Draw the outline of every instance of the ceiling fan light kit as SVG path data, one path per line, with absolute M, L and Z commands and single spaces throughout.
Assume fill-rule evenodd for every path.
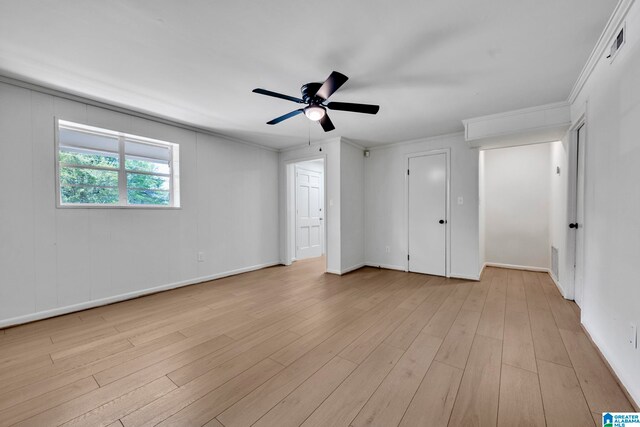
M 336 102 L 326 102 L 328 98 L 340 88 L 348 79 L 348 77 L 334 70 L 324 83 L 307 83 L 301 87 L 301 92 L 302 98 L 298 98 L 259 88 L 254 89 L 253 92 L 264 95 L 278 98 L 301 104 L 308 104 L 305 107 L 291 112 L 267 122 L 268 125 L 274 125 L 302 113 L 310 120 L 319 122 L 326 133 L 335 129 L 335 128 L 328 115 L 326 109 L 333 110 L 354 112 L 368 114 L 376 114 L 379 110 L 379 105 Z
M 312 104 L 305 108 L 304 107 L 304 112 L 307 117 L 308 118 L 313 121 L 318 121 L 322 119 L 325 115 L 327 110 L 323 107 L 318 105 Z

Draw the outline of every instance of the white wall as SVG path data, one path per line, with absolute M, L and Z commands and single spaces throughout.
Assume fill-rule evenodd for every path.
M 0 82 L 0 179 L 4 188 L 0 206 L 0 326 L 57 314 L 68 308 L 77 309 L 138 294 L 146 290 L 171 286 L 278 262 L 278 155 L 274 152 L 151 121 L 6 84 Z M 173 210 L 129 209 L 59 209 L 55 208 L 54 117 L 180 143 L 182 208 Z M 197 251 L 205 251 L 205 262 L 197 263 Z
M 450 216 L 451 238 L 451 275 L 455 277 L 478 278 L 480 265 L 479 260 L 478 185 L 478 150 L 468 148 L 463 136 L 461 133 L 372 149 L 370 157 L 364 159 L 365 189 L 365 260 L 367 264 L 405 270 L 407 255 L 407 232 L 404 187 L 407 166 L 405 162 L 405 154 L 445 148 L 451 148 L 451 211 Z M 457 205 L 458 196 L 463 196 L 463 205 Z M 386 254 L 385 247 L 389 246 L 390 252 Z
M 341 204 L 341 272 L 346 272 L 363 266 L 365 261 L 364 248 L 364 159 L 363 150 L 342 140 L 340 157 L 341 163 L 340 167 L 341 173 Z
M 550 268 L 550 251 L 549 232 L 550 210 L 550 143 L 523 146 L 486 150 L 483 156 L 484 163 L 483 168 L 484 200 L 485 262 L 490 263 L 525 267 Z
M 635 400 L 640 403 L 640 350 L 632 348 L 627 342 L 630 323 L 640 324 L 640 127 L 640 5 L 636 0 L 626 16 L 627 41 L 612 64 L 603 55 L 572 106 L 572 118 L 575 123 L 586 109 L 585 210 L 584 229 L 585 241 L 582 321 L 609 362 Z
M 569 261 L 567 241 L 569 229 L 568 227 L 569 221 L 567 209 L 568 205 L 568 200 L 569 170 L 567 153 L 569 136 L 568 135 L 561 141 L 551 142 L 550 151 L 550 235 L 550 245 L 558 248 L 558 277 L 553 277 L 561 288 L 563 295 L 567 295 L 565 284 L 572 280 L 571 273 L 567 267 Z M 560 173 L 556 174 L 556 167 L 560 167 Z

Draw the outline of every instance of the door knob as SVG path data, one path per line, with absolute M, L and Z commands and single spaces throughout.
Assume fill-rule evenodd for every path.
M 578 223 L 570 223 L 569 226 L 569 228 L 573 229 L 577 229 L 578 227 Z
M 439 219 L 439 224 L 445 224 L 446 221 L 441 219 L 440 221 Z

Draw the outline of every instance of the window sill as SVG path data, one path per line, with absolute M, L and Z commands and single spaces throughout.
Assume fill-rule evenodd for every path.
M 137 206 L 128 206 L 100 205 L 67 205 L 57 204 L 55 209 L 125 209 L 148 210 L 179 210 L 183 208 L 180 206 L 175 207 L 169 206 L 143 206 L 145 205 Z

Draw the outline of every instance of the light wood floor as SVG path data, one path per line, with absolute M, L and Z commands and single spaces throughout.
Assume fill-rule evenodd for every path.
M 576 305 L 561 298 L 547 274 L 487 268 L 480 283 L 368 268 L 341 277 L 323 274 L 321 259 L 249 273 L 0 331 L 0 426 L 108 425 L 113 426 L 171 425 L 244 426 L 446 426 L 473 425 L 484 426 L 598 426 L 601 411 L 633 411 L 630 404 L 581 329 Z

